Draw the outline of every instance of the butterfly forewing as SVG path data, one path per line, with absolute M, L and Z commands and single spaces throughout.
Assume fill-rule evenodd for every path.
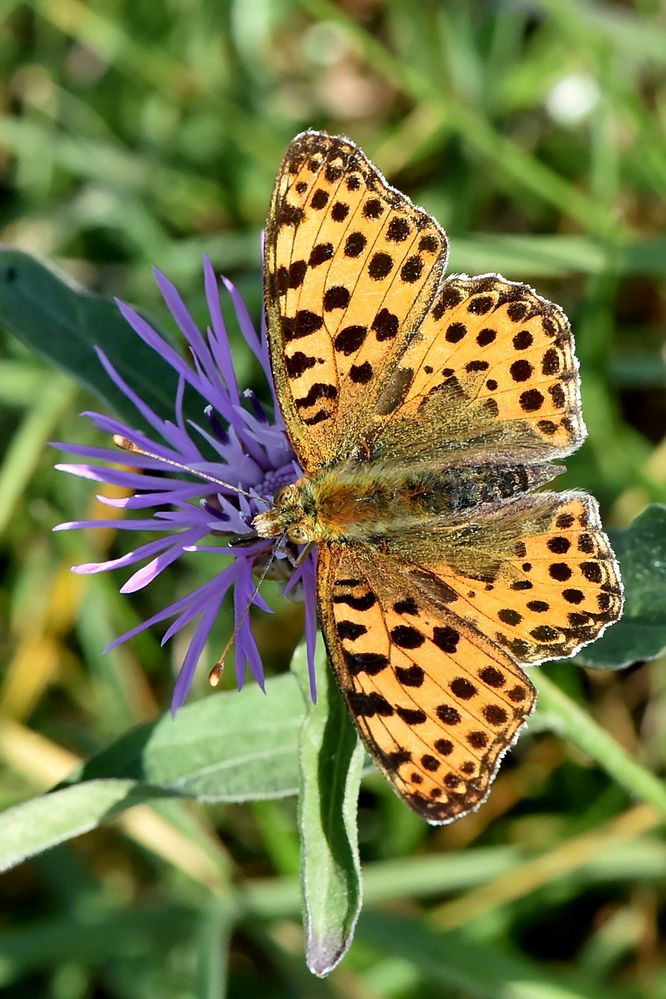
M 433 219 L 388 185 L 381 175 L 349 140 L 307 131 L 291 142 L 278 176 L 268 221 L 265 257 L 266 303 L 272 364 L 280 401 L 295 449 L 305 469 L 342 457 L 358 444 L 359 428 L 368 424 L 373 402 L 386 381 L 394 358 L 421 322 L 438 289 L 446 258 L 446 236 Z

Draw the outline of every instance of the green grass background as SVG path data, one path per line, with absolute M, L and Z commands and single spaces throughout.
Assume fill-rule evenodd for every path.
M 496 271 L 529 283 L 564 307 L 572 320 L 582 372 L 584 411 L 590 435 L 561 484 L 586 487 L 599 498 L 608 526 L 624 526 L 650 501 L 666 501 L 666 366 L 663 279 L 666 272 L 666 14 L 662 4 L 540 0 L 529 3 L 288 0 L 131 0 L 0 0 L 0 239 L 54 261 L 88 288 L 132 300 L 164 320 L 149 266 L 154 262 L 175 281 L 196 315 L 203 315 L 201 252 L 238 284 L 257 318 L 260 304 L 259 238 L 277 165 L 290 138 L 306 126 L 352 135 L 392 181 L 437 217 L 450 234 L 452 271 Z M 238 806 L 141 806 L 113 824 L 53 850 L 1 877 L 0 985 L 9 997 L 107 997 L 330 996 L 345 999 L 666 996 L 663 932 L 666 850 L 658 814 L 638 804 L 582 753 L 551 733 L 523 735 L 481 811 L 446 829 L 429 830 L 373 775 L 363 785 L 359 817 L 367 900 L 357 939 L 345 963 L 322 983 L 305 971 L 297 889 L 298 851 L 294 800 Z M 110 530 L 87 537 L 50 534 L 55 522 L 78 518 L 94 507 L 91 484 L 55 475 L 48 439 L 103 443 L 77 415 L 94 401 L 7 336 L 0 341 L 0 644 L 4 669 L 0 686 L 0 804 L 5 808 L 47 788 L 128 727 L 165 709 L 184 644 L 161 650 L 155 631 L 103 658 L 105 643 L 196 583 L 196 566 L 184 565 L 131 599 L 118 596 L 119 578 L 71 576 L 68 565 L 125 550 Z M 613 674 L 571 665 L 543 668 L 646 768 L 659 773 L 666 757 L 663 661 Z M 270 665 L 283 668 L 302 628 L 299 608 L 281 604 L 279 620 L 257 620 L 260 639 L 275 648 Z M 230 928 L 224 903 L 229 879 L 248 894 L 248 914 Z M 242 347 L 237 356 L 241 382 L 252 384 L 258 373 Z M 214 639 L 228 635 L 229 615 L 222 614 Z M 191 697 L 208 695 L 202 675 Z

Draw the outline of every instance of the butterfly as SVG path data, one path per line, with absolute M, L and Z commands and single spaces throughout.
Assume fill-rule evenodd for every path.
M 535 693 L 523 666 L 572 655 L 622 613 L 622 589 L 617 563 L 601 525 L 596 500 L 581 491 L 536 491 L 564 469 L 549 462 L 573 452 L 585 438 L 572 333 L 564 312 L 527 287 L 496 274 L 444 276 L 448 238 L 434 219 L 391 186 L 351 140 L 310 130 L 292 140 L 280 167 L 268 216 L 265 243 L 265 299 L 270 356 L 278 401 L 303 477 L 277 492 L 271 509 L 255 517 L 254 528 L 263 538 L 284 535 L 296 545 L 317 545 L 317 593 L 320 622 L 332 668 L 360 736 L 374 761 L 406 803 L 433 825 L 447 823 L 477 807 L 486 796 L 501 759 L 534 707 Z

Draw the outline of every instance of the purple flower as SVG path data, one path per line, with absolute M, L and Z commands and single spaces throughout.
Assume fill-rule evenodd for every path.
M 268 560 L 288 580 L 283 593 L 303 589 L 311 692 L 315 697 L 314 650 L 316 635 L 315 556 L 311 553 L 297 566 L 295 548 L 283 539 L 259 538 L 252 530 L 252 518 L 270 507 L 276 490 L 302 475 L 285 432 L 272 381 L 265 330 L 258 336 L 240 295 L 231 282 L 222 277 L 223 292 L 229 296 L 244 339 L 262 366 L 273 400 L 274 417 L 271 422 L 253 391 L 238 389 L 220 301 L 221 290 L 209 259 L 204 258 L 204 284 L 210 319 L 205 335 L 199 330 L 173 284 L 156 269 L 155 275 L 161 294 L 188 345 L 192 363 L 188 364 L 129 304 L 118 302 L 119 310 L 138 336 L 174 368 L 179 380 L 171 421 L 158 416 L 128 385 L 98 348 L 101 364 L 152 429 L 150 437 L 98 412 L 85 413 L 99 429 L 150 454 L 108 447 L 96 448 L 60 443 L 53 446 L 96 463 L 58 464 L 57 468 L 88 479 L 129 488 L 133 494 L 125 499 L 99 498 L 106 505 L 141 512 L 137 519 L 81 521 L 60 524 L 55 530 L 113 526 L 123 531 L 153 531 L 157 537 L 116 559 L 73 567 L 76 573 L 93 573 L 139 565 L 120 589 L 126 594 L 143 588 L 186 552 L 208 559 L 221 555 L 233 555 L 233 562 L 207 582 L 115 640 L 109 649 L 159 622 L 174 618 L 164 634 L 162 645 L 193 621 L 197 622 L 174 689 L 172 711 L 183 703 L 213 622 L 227 593 L 233 590 L 236 670 L 239 687 L 244 683 L 247 665 L 258 684 L 265 686 L 261 659 L 251 630 L 249 610 L 251 603 L 270 613 L 270 609 L 256 590 L 255 574 L 264 573 Z M 202 420 L 197 424 L 183 417 L 183 399 L 186 385 L 201 397 Z M 119 470 L 118 464 L 133 466 L 137 471 Z

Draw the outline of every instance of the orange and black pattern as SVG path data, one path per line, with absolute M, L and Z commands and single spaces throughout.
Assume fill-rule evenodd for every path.
M 278 398 L 304 478 L 290 487 L 289 502 L 256 519 L 265 536 L 295 530 L 319 546 L 317 583 L 320 618 L 330 660 L 360 735 L 376 763 L 403 799 L 431 823 L 448 823 L 478 806 L 487 794 L 500 761 L 534 706 L 535 692 L 522 666 L 570 655 L 595 638 L 622 613 L 622 589 L 617 562 L 601 525 L 596 501 L 583 493 L 536 492 L 563 469 L 549 462 L 573 452 L 585 438 L 573 337 L 564 312 L 528 287 L 495 275 L 444 277 L 448 240 L 436 222 L 393 188 L 350 140 L 307 131 L 293 140 L 281 165 L 268 218 L 265 257 L 268 336 Z
M 393 359 L 422 321 L 440 283 L 446 262 L 447 238 L 434 220 L 389 186 L 359 150 L 348 141 L 308 131 L 293 141 L 280 171 L 268 219 L 265 258 L 266 303 L 274 377 L 290 435 L 308 463 L 336 459 L 354 445 L 360 406 L 365 409 L 387 379 Z

